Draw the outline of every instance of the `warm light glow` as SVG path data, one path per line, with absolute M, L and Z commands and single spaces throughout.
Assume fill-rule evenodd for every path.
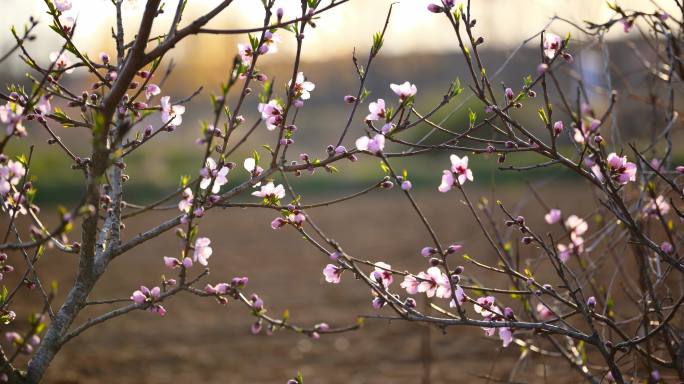
M 486 36 L 486 45 L 497 47 L 512 47 L 537 32 L 547 24 L 553 15 L 561 15 L 566 19 L 581 25 L 584 19 L 607 20 L 613 13 L 603 1 L 587 0 L 562 1 L 558 0 L 480 0 L 475 10 L 480 35 Z M 387 10 L 395 0 L 352 0 L 338 8 L 326 13 L 318 23 L 318 29 L 308 28 L 304 60 L 324 60 L 332 57 L 349 56 L 354 47 L 365 51 L 369 45 L 371 35 L 382 28 Z M 420 52 L 453 51 L 457 49 L 453 40 L 444 38 L 451 27 L 443 17 L 429 13 L 426 9 L 427 5 L 436 0 L 404 0 L 395 5 L 384 52 L 397 55 Z M 109 32 L 114 23 L 113 7 L 109 0 L 73 0 L 75 10 L 70 13 L 78 18 L 78 29 L 76 42 L 93 56 L 101 50 L 113 48 Z M 236 0 L 226 13 L 210 25 L 216 28 L 246 27 L 259 26 L 263 19 L 263 9 L 259 0 Z M 43 0 L 4 0 L 5 8 L 13 11 L 0 14 L 0 25 L 6 29 L 13 25 L 19 25 L 31 15 L 38 17 L 46 24 L 48 20 Z M 144 4 L 144 0 L 126 0 L 124 8 L 125 24 L 129 26 L 129 31 L 136 25 Z M 190 0 L 184 22 L 188 21 L 217 4 L 216 0 Z M 166 12 L 155 22 L 155 33 L 164 33 L 167 29 L 177 2 L 171 0 L 166 3 Z M 278 0 L 275 6 L 284 8 L 286 19 L 297 17 L 301 12 L 299 0 Z M 45 39 L 46 34 L 40 34 L 43 40 L 34 43 L 35 47 L 43 52 L 36 57 L 45 56 L 50 46 L 54 46 L 57 38 Z M 562 21 L 556 21 L 549 29 L 563 35 L 569 32 L 579 35 L 574 27 Z M 643 0 L 624 0 L 619 3 L 626 8 L 643 4 Z M 284 38 L 284 51 L 291 51 L 293 40 L 281 32 Z M 617 27 L 609 37 L 625 37 Z M 9 34 L 4 34 L 0 39 L 4 46 L 8 44 Z M 219 39 L 212 39 L 213 44 L 219 44 Z M 133 37 L 130 31 L 127 39 Z

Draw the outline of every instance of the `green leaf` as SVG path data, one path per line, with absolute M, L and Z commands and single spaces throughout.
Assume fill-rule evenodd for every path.
M 390 171 L 390 170 L 388 166 L 383 162 L 380 162 L 380 168 L 384 171 L 382 172 L 389 173 Z
M 475 112 L 470 109 L 469 110 L 469 121 L 471 125 L 475 123 L 477 116 Z
M 452 89 L 451 96 L 454 97 L 460 95 L 463 91 L 463 87 L 462 89 L 461 83 L 459 78 L 456 78 L 452 84 Z
M 546 125 L 550 124 L 549 123 L 549 120 L 544 109 L 542 108 L 541 107 L 538 111 L 538 114 L 540 118 L 544 123 Z
M 372 56 L 377 55 L 383 45 L 384 41 L 384 40 L 383 36 L 381 32 L 378 32 L 373 35 L 373 42 L 371 50 L 371 54 Z

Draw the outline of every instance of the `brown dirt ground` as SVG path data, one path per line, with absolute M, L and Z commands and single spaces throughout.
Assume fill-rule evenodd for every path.
M 289 332 L 254 336 L 249 331 L 252 318 L 243 306 L 231 303 L 223 307 L 212 300 L 180 295 L 164 303 L 169 313 L 164 318 L 142 311 L 118 318 L 90 330 L 64 347 L 52 365 L 45 381 L 50 383 L 283 383 L 300 369 L 307 383 L 420 383 L 423 376 L 421 341 L 426 329 L 417 324 L 368 320 L 361 331 L 312 339 Z M 373 314 L 368 290 L 347 274 L 340 285 L 325 284 L 321 272 L 328 260 L 295 234 L 291 228 L 273 232 L 268 226 L 274 212 L 263 210 L 230 209 L 212 211 L 201 221 L 201 234 L 211 237 L 214 254 L 210 259 L 211 273 L 207 280 L 216 283 L 240 274 L 251 277 L 247 292 L 259 292 L 272 315 L 289 308 L 293 322 L 309 325 L 322 321 L 335 325 L 352 324 L 358 314 Z M 416 271 L 425 267 L 425 261 L 419 254 L 420 248 L 428 243 L 428 236 L 397 190 L 384 191 L 330 208 L 322 208 L 312 213 L 317 222 L 337 239 L 349 253 L 373 260 L 383 260 L 398 268 Z M 487 374 L 506 382 L 521 352 L 515 345 L 501 351 L 499 341 L 486 338 L 479 329 L 451 328 L 444 333 L 436 329 L 431 330 L 432 383 L 485 383 Z M 93 298 L 127 297 L 140 283 L 153 287 L 162 273 L 170 273 L 162 264 L 162 256 L 176 254 L 180 243 L 173 233 L 167 233 L 115 261 L 94 292 Z M 466 208 L 455 195 L 420 194 L 419 200 L 444 242 L 458 241 L 464 243 L 470 254 L 491 262 L 494 257 L 482 247 L 484 243 Z M 562 360 L 533 356 L 519 365 L 512 382 L 571 382 L 579 379 Z M 44 276 L 57 275 L 64 293 L 73 276 L 75 257 L 52 251 L 46 254 L 41 262 Z M 531 220 L 541 223 L 542 212 L 523 188 L 507 194 L 505 201 L 512 209 L 525 205 Z M 145 219 L 128 221 L 125 236 L 130 237 L 175 212 L 154 212 Z M 102 306 L 88 311 L 78 322 L 109 309 Z M 566 190 L 558 188 L 555 198 L 559 201 Z M 24 319 L 29 312 L 22 307 L 17 312 Z M 506 287 L 505 281 L 498 280 L 499 287 Z

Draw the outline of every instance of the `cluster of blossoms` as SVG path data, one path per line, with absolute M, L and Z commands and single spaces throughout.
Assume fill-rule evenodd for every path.
M 623 185 L 636 180 L 636 176 L 637 168 L 636 164 L 628 161 L 626 156 L 619 156 L 615 153 L 610 153 L 606 159 L 607 167 L 609 172 L 609 176 L 619 184 Z M 592 171 L 597 178 L 602 181 L 604 177 L 601 172 L 601 167 L 597 164 L 592 165 Z
M 250 40 L 254 43 L 250 44 L 237 43 L 238 51 L 242 64 L 246 66 L 250 65 L 255 54 L 255 49 L 261 55 L 278 53 L 278 48 L 277 44 L 281 41 L 280 37 L 275 35 L 272 31 L 265 31 L 264 35 L 263 43 L 256 48 L 257 42 L 250 38 Z
M 364 151 L 376 154 L 380 154 L 384 149 L 385 143 L 385 135 L 390 134 L 396 125 L 391 122 L 392 116 L 388 110 L 384 99 L 380 98 L 369 104 L 369 114 L 365 117 L 365 121 L 369 124 L 374 121 L 382 121 L 384 124 L 381 129 L 381 133 L 377 133 L 373 137 L 363 136 L 357 139 L 355 143 L 356 147 L 359 151 Z M 405 107 L 417 93 L 417 87 L 407 81 L 401 84 L 390 84 L 391 90 L 399 97 L 400 107 Z M 347 96 L 345 100 L 349 99 L 355 101 L 352 96 Z
M 234 277 L 230 283 L 219 283 L 215 285 L 207 284 L 204 289 L 204 291 L 207 295 L 211 295 L 216 297 L 217 302 L 224 305 L 228 302 L 225 295 L 236 296 L 240 290 L 244 288 L 248 283 L 249 279 L 246 277 Z
M 25 175 L 26 174 L 26 170 L 24 166 L 20 161 L 9 160 L 4 164 L 0 165 L 0 195 L 6 196 L 12 192 L 12 186 L 16 187 Z
M 666 198 L 662 195 L 658 195 L 658 196 L 654 198 L 650 198 L 648 202 L 644 207 L 644 211 L 647 215 L 656 216 L 663 216 L 668 214 L 671 208 L 671 207 Z
M 0 275 L 0 279 L 1 281 L 4 277 L 4 273 L 8 273 L 14 271 L 14 267 L 8 264 L 7 263 L 8 259 L 8 255 L 5 253 L 0 253 L 0 271 L 1 271 Z
M 162 305 L 158 303 L 161 297 L 161 289 L 158 287 L 154 287 L 150 289 L 145 286 L 141 286 L 139 290 L 134 291 L 130 298 L 133 302 L 140 305 L 145 304 L 147 305 L 147 310 L 153 313 L 159 314 L 160 316 L 164 316 L 166 313 L 166 309 Z
M 568 261 L 571 254 L 580 255 L 583 251 L 584 240 L 582 236 L 588 229 L 588 225 L 585 220 L 575 215 L 570 215 L 565 222 L 565 226 L 569 233 L 570 237 L 570 243 L 566 245 L 562 244 L 557 245 L 559 259 L 564 263 Z
M 24 109 L 20 104 L 14 101 L 9 101 L 4 105 L 0 106 L 0 122 L 7 125 L 6 130 L 7 135 L 16 135 L 22 137 L 27 135 L 26 129 L 23 125 Z
M 223 185 L 228 184 L 227 175 L 231 169 L 227 166 L 222 166 L 219 170 L 216 162 L 213 158 L 209 157 L 206 160 L 206 166 L 200 170 L 200 175 L 202 179 L 200 186 L 201 189 L 206 189 L 213 183 L 211 193 L 215 194 L 218 193 Z
M 269 131 L 273 131 L 280 125 L 283 123 L 283 107 L 279 100 L 274 99 L 266 103 L 260 103 L 258 106 L 258 110 L 262 115 L 262 119 L 264 119 L 266 126 Z
M 406 290 L 408 294 L 413 295 L 417 293 L 425 293 L 428 298 L 435 297 L 449 299 L 452 297 L 452 292 L 451 283 L 448 277 L 437 267 L 429 267 L 426 272 L 420 272 L 415 276 L 410 274 L 405 276 L 403 282 L 399 285 Z M 463 297 L 463 293 L 459 286 L 457 289 L 457 295 Z
M 475 312 L 481 315 L 485 321 L 500 322 L 511 321 L 516 320 L 512 309 L 507 306 L 502 312 L 499 307 L 494 304 L 495 300 L 493 296 L 479 297 L 474 305 Z M 513 332 L 511 328 L 507 327 L 498 327 L 498 336 L 502 341 L 503 347 L 507 347 L 513 340 Z M 497 328 L 493 327 L 481 327 L 487 336 L 493 336 Z
M 20 352 L 27 354 L 31 354 L 36 346 L 37 347 L 40 344 L 41 340 L 39 336 L 34 334 L 25 339 L 19 333 L 15 332 L 6 332 L 5 335 L 6 340 L 16 346 Z M 6 375 L 4 381 L 0 380 L 1 381 L 6 382 Z
M 288 208 L 288 210 L 283 212 L 283 217 L 278 217 L 274 219 L 271 223 L 271 228 L 275 230 L 281 228 L 289 223 L 297 228 L 300 228 L 306 220 L 306 216 L 302 211 L 297 209 L 293 206 Z

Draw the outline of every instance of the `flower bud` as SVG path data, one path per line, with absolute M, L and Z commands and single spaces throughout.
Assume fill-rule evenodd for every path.
M 429 11 L 433 13 L 440 13 L 444 12 L 444 8 L 438 5 L 434 4 L 429 4 L 427 8 L 428 10 Z
M 421 249 L 421 255 L 424 257 L 429 257 L 434 254 L 438 252 L 437 251 L 435 248 L 429 247 L 425 247 Z
M 453 244 L 449 246 L 446 251 L 448 254 L 452 254 L 455 253 L 461 249 L 462 249 L 462 245 L 458 244 Z
M 586 304 L 589 308 L 593 310 L 595 308 L 596 304 L 596 300 L 594 296 L 592 296 L 588 298 Z
M 344 98 L 345 103 L 350 104 L 352 104 L 356 102 L 357 98 L 355 96 L 349 95 L 345 95 Z

